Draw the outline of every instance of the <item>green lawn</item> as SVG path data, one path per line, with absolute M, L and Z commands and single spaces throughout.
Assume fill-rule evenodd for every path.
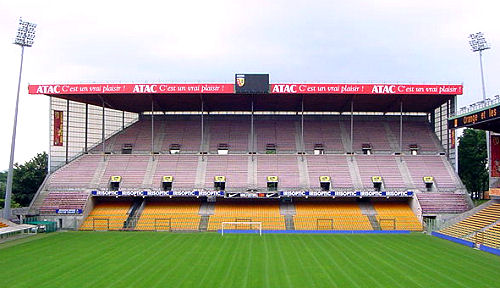
M 223 236 L 213 233 L 123 232 L 64 232 L 29 240 L 23 239 L 0 245 L 0 287 L 320 287 L 500 287 L 500 257 L 472 249 L 437 238 L 421 234 L 399 235 L 254 235 L 232 234 Z

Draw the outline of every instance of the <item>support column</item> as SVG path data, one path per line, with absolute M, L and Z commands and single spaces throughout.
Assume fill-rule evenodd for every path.
M 65 160 L 66 164 L 68 163 L 69 149 L 69 131 L 70 133 L 69 126 L 69 100 L 67 100 L 66 111 L 66 143 Z
M 204 152 L 203 154 L 204 146 L 204 104 L 203 97 L 204 96 L 200 95 L 201 103 L 201 143 L 200 148 L 202 156 L 202 162 L 204 159 Z
M 447 154 L 447 158 L 450 159 L 450 137 L 448 125 L 445 126 L 447 126 L 446 129 L 447 141 L 446 139 L 447 146 L 447 150 L 446 148 Z M 450 115 L 450 102 L 448 99 L 447 104 L 446 119 L 448 119 Z
M 154 155 L 154 107 L 153 96 L 151 99 L 151 154 Z
M 252 162 L 254 159 L 254 153 L 256 153 L 254 143 L 255 143 L 254 134 L 254 103 L 252 98 L 251 107 L 251 144 L 251 156 Z
M 352 154 L 354 153 L 353 148 L 353 98 L 351 98 L 351 111 L 350 128 L 350 149 Z
M 105 154 L 105 110 L 104 101 L 102 98 L 102 133 L 101 137 L 102 143 L 102 147 L 103 157 L 106 157 L 104 156 Z
M 305 151 L 304 134 L 304 97 L 302 94 L 301 109 L 301 139 L 302 151 L 305 155 Z M 302 155 L 302 159 L 303 161 L 303 157 Z
M 86 154 L 88 151 L 88 104 L 85 104 L 85 139 L 84 150 Z
M 400 102 L 400 125 L 399 142 L 399 153 L 402 154 L 403 150 L 403 139 L 402 141 L 403 135 L 403 101 L 401 97 Z

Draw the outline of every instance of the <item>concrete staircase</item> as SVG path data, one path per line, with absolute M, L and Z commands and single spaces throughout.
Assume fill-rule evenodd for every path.
M 214 214 L 215 212 L 215 203 L 213 202 L 202 202 L 200 206 L 199 212 L 198 214 L 202 216 L 209 216 Z
M 284 216 L 285 218 L 285 226 L 286 230 L 295 230 L 293 217 L 296 213 L 295 206 L 292 202 L 287 202 L 281 201 L 280 204 L 279 208 L 280 210 L 280 214 Z
M 353 184 L 356 189 L 361 189 L 364 187 L 363 186 L 359 170 L 357 162 L 355 157 L 353 156 L 348 156 L 347 162 L 349 167 L 349 171 L 352 181 Z
M 377 213 L 373 206 L 371 202 L 365 201 L 361 202 L 357 202 L 363 215 L 367 216 L 371 225 L 373 230 L 381 230 L 378 220 L 376 218 Z
M 146 201 L 142 198 L 135 198 L 133 204 L 130 209 L 129 208 L 128 215 L 129 215 L 123 226 L 124 231 L 125 230 L 134 230 L 138 220 L 140 217 L 144 208 Z
M 150 157 L 144 178 L 142 185 L 144 187 L 151 187 L 152 189 L 154 179 L 153 178 L 153 177 L 155 174 L 157 168 L 157 164 L 158 162 L 154 155 Z
M 386 133 L 386 137 L 388 140 L 392 151 L 399 151 L 399 134 L 397 138 L 392 132 L 387 122 L 383 122 Z
M 207 231 L 208 228 L 209 216 L 201 216 L 201 217 L 198 230 L 201 231 Z
M 104 155 L 103 158 L 100 162 L 95 172 L 92 180 L 89 185 L 89 187 L 95 189 L 99 187 L 100 181 L 103 176 L 108 164 L 108 162 Z

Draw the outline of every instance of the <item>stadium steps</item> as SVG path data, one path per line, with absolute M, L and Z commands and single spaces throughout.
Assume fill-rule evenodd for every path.
M 402 157 L 398 157 L 398 158 L 396 161 L 401 175 L 406 186 L 407 187 L 414 188 L 416 187 L 411 178 L 410 173 L 405 161 L 404 161 Z
M 351 150 L 350 139 L 350 127 L 348 128 L 345 127 L 344 124 L 345 121 L 341 121 L 339 124 L 341 133 L 341 138 L 344 149 L 344 151 L 349 151 Z M 353 148 L 354 150 L 354 147 Z
M 354 156 L 346 156 L 348 157 L 347 161 L 349 168 L 349 172 L 353 183 L 352 183 L 355 189 L 359 189 L 363 188 L 362 182 L 358 165 L 356 160 Z
M 125 222 L 124 221 L 123 229 L 126 230 L 133 230 L 135 227 L 142 211 L 145 205 L 145 200 L 141 198 L 136 198 L 133 203 L 128 212 L 128 216 Z
M 370 202 L 366 201 L 367 202 L 358 202 L 358 207 L 359 205 L 362 214 L 368 217 L 371 227 L 372 225 L 373 230 L 381 230 L 379 223 L 376 217 L 377 213 L 373 206 L 374 205 Z
M 200 143 L 200 152 L 208 152 L 210 147 L 210 131 L 209 124 L 210 126 L 210 121 L 208 121 L 204 120 L 203 131 L 203 142 Z
M 292 215 L 286 215 L 285 218 L 285 229 L 288 230 L 295 230 L 294 224 L 293 217 Z
M 294 123 L 296 132 L 295 135 L 296 151 L 302 152 L 300 151 L 305 151 L 305 145 L 302 136 L 301 126 L 301 122 L 298 121 Z
M 97 167 L 91 182 L 89 183 L 90 188 L 98 188 L 100 181 L 104 174 L 108 165 L 109 161 L 108 162 L 105 156 L 104 156 L 103 160 L 99 162 L 99 164 Z
M 213 215 L 215 212 L 215 202 L 201 202 L 199 212 L 198 214 L 201 216 L 206 216 Z
M 208 230 L 209 216 L 201 216 L 198 230 L 201 231 L 206 231 Z
M 280 214 L 281 215 L 286 216 L 290 215 L 291 216 L 295 215 L 296 213 L 295 205 L 293 203 L 289 202 L 285 202 L 281 201 L 279 206 Z
M 198 157 L 198 164 L 196 172 L 195 187 L 195 188 L 199 189 L 203 189 L 204 187 L 206 174 L 207 168 L 207 158 L 202 155 Z
M 371 225 L 374 231 L 375 230 L 381 230 L 380 224 L 379 223 L 375 215 L 367 215 L 368 218 Z
M 248 159 L 248 170 L 247 179 L 248 187 L 252 189 L 255 189 L 257 186 L 257 158 L 254 156 L 249 156 Z
M 309 176 L 307 158 L 302 155 L 301 155 L 297 157 L 297 162 L 299 174 L 299 178 L 301 188 L 306 189 L 310 188 L 310 181 Z
M 153 178 L 156 172 L 158 161 L 154 160 L 154 154 L 149 160 L 148 165 L 146 169 L 146 173 L 145 173 L 142 185 L 144 187 L 152 187 L 154 179 Z
M 386 132 L 386 137 L 388 141 L 392 151 L 399 151 L 399 140 L 392 132 L 388 123 L 387 122 L 383 122 L 384 127 Z M 403 150 L 402 148 L 401 150 Z
M 154 123 L 156 124 L 154 126 L 159 125 L 160 127 L 159 131 L 161 131 L 160 133 L 155 133 L 154 144 L 153 146 L 154 152 L 158 152 L 161 151 L 165 135 L 166 134 L 162 131 L 165 131 L 165 129 L 166 121 L 159 121 Z M 157 125 L 156 123 L 160 122 Z
M 462 182 L 458 176 L 454 169 L 451 165 L 446 156 L 442 156 L 440 157 L 449 174 L 453 180 L 455 184 L 456 187 L 460 188 L 464 188 L 464 186 Z

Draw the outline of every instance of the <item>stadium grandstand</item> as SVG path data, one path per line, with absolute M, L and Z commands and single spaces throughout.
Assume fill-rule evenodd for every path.
M 459 113 L 452 115 L 448 122 L 449 129 L 469 128 L 485 130 L 492 134 L 487 134 L 488 143 L 489 189 L 485 194 L 486 198 L 490 200 L 475 208 L 462 214 L 460 214 L 446 221 L 439 231 L 431 233 L 438 237 L 495 254 L 500 255 L 500 140 L 500 100 L 500 96 L 496 95 L 494 99 L 487 99 L 460 109 Z M 440 194 L 441 200 L 430 205 L 436 206 L 451 199 Z M 418 197 L 424 197 L 429 194 L 422 194 Z
M 85 84 L 29 85 L 29 93 L 50 96 L 50 172 L 30 205 L 30 213 L 58 223 L 61 228 L 88 230 L 211 231 L 220 230 L 223 222 L 261 222 L 263 230 L 315 230 L 370 231 L 399 230 L 421 231 L 428 222 L 456 215 L 472 208 L 471 201 L 455 170 L 455 139 L 446 122 L 456 109 L 456 96 L 462 94 L 462 85 L 365 84 L 269 84 L 269 74 L 237 74 L 234 84 Z M 253 224 L 233 225 L 231 229 L 252 229 Z

